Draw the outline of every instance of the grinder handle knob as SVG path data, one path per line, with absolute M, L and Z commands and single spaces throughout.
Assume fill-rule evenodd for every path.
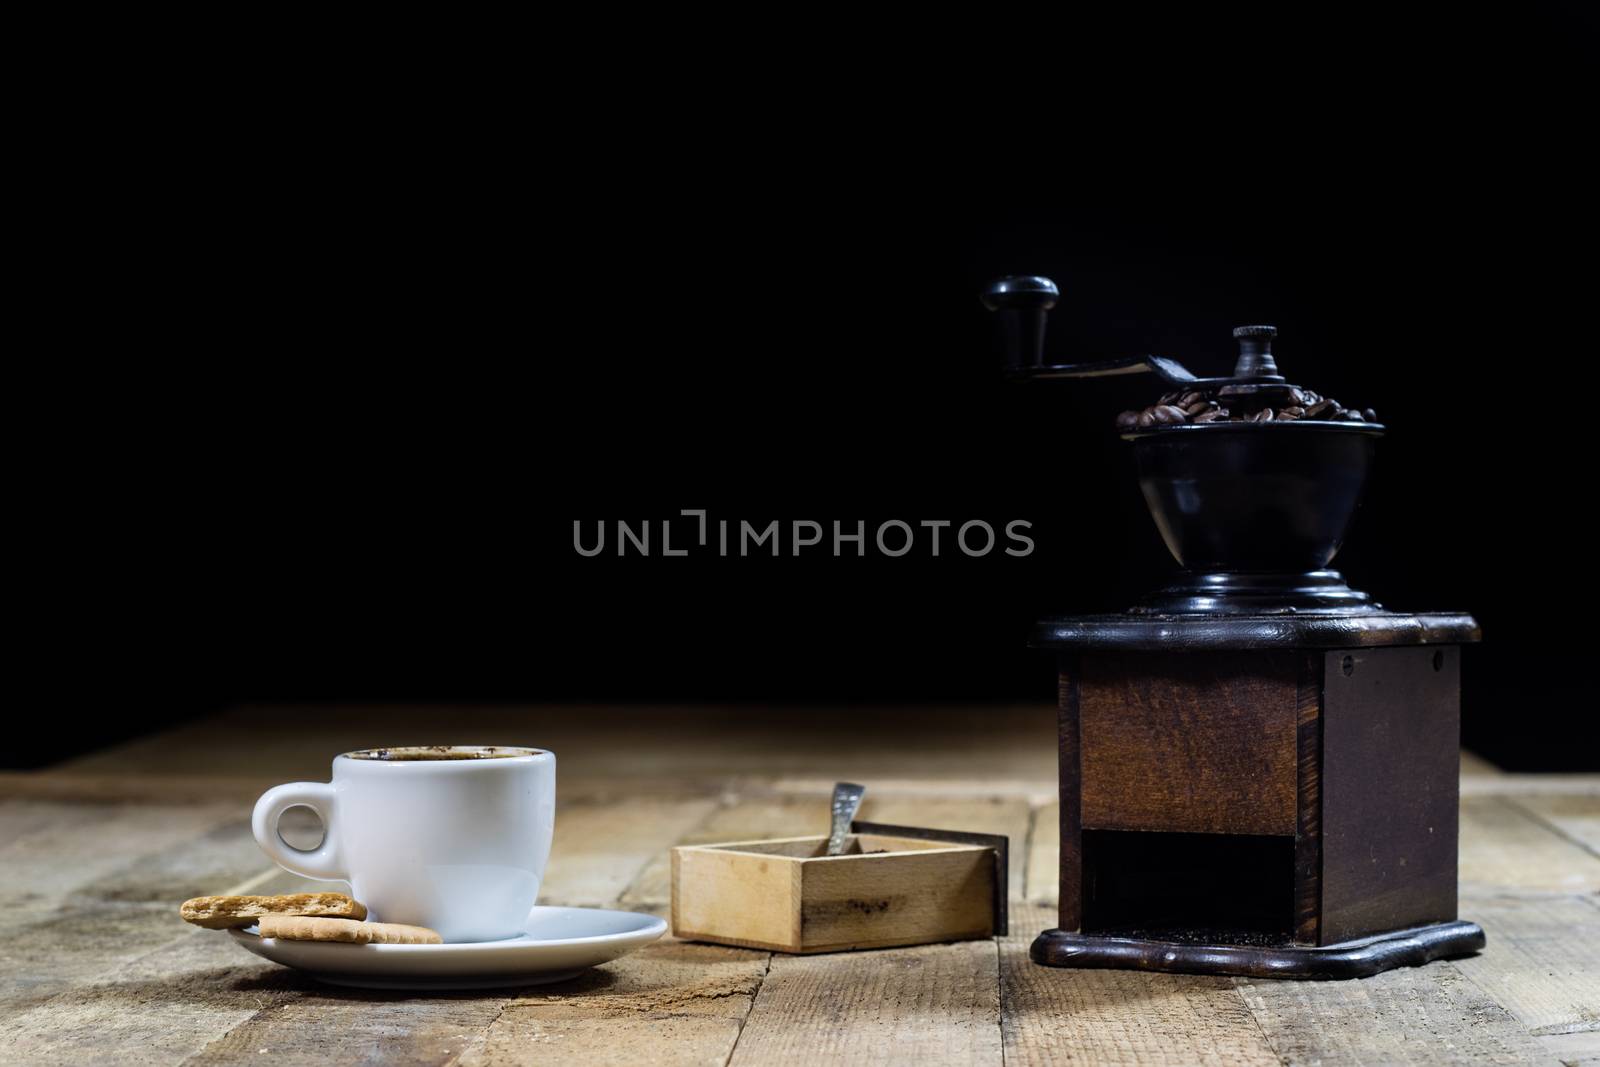
M 985 307 L 999 314 L 1007 370 L 1012 372 L 1043 366 L 1043 343 L 1047 314 L 1059 298 L 1059 290 L 1050 279 L 1039 276 L 1007 276 L 995 280 L 985 287 L 980 298 Z

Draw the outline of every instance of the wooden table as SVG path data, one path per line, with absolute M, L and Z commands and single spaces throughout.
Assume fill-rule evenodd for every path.
M 1490 948 L 1478 957 L 1335 984 L 1041 969 L 1026 959 L 1029 940 L 1052 921 L 1057 860 L 1053 709 L 1040 707 L 969 710 L 909 709 L 820 714 L 756 709 L 242 709 L 37 773 L 0 774 L 0 1062 L 24 1064 L 157 1063 L 920 1063 L 1600 1063 L 1600 777 L 1512 776 L 1464 756 L 1460 867 L 1462 914 L 1487 928 Z M 329 988 L 242 952 L 223 935 L 183 925 L 175 905 L 193 894 L 288 891 L 308 883 L 267 868 L 247 829 L 251 802 L 270 783 L 326 778 L 330 756 L 355 747 L 445 740 L 540 744 L 560 756 L 560 813 L 544 901 L 665 912 L 668 845 L 824 832 L 830 783 L 844 777 L 870 786 L 864 819 L 1006 833 L 1012 838 L 1013 934 L 1000 940 L 798 958 L 666 940 L 563 985 L 477 994 L 393 994 Z

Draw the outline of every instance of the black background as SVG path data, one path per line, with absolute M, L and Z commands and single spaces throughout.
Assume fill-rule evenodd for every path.
M 1465 658 L 1465 743 L 1513 769 L 1596 767 L 1587 701 L 1595 215 L 1590 164 L 1592 37 L 1570 9 L 1547 8 L 1508 24 L 1353 26 L 1318 41 L 1318 65 L 1242 45 L 1157 81 L 1123 72 L 958 89 L 929 70 L 838 101 L 800 91 L 766 103 L 682 71 L 682 93 L 638 93 L 592 113 L 542 80 L 494 119 L 412 98 L 319 123 L 286 121 L 283 99 L 240 100 L 179 183 L 151 178 L 195 145 L 146 130 L 134 138 L 142 163 L 98 206 L 103 274 L 124 283 L 99 311 L 140 356 L 95 379 L 97 400 L 113 412 L 62 491 L 80 515 L 61 535 L 77 560 L 56 639 L 73 653 L 51 687 L 76 728 L 34 717 L 9 763 L 34 763 L 242 701 L 716 701 L 781 716 L 802 705 L 1051 701 L 1052 665 L 1024 644 L 1036 615 L 1121 608 L 1171 571 L 1111 417 L 1154 398 L 1151 378 L 1020 388 L 1001 383 L 993 321 L 976 300 L 982 282 L 1000 273 L 1046 273 L 1063 291 L 1046 343 L 1055 360 L 1154 352 L 1212 374 L 1232 366 L 1232 325 L 1276 323 L 1278 360 L 1291 379 L 1377 413 L 1392 428 L 1338 568 L 1394 609 L 1473 611 L 1486 636 Z M 1032 556 L 834 557 L 825 545 L 784 557 L 580 558 L 572 523 L 675 519 L 682 507 L 735 522 L 946 520 L 1031 521 Z

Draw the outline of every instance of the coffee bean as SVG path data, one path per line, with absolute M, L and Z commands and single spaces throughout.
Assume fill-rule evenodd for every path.
M 1169 391 L 1156 403 L 1140 411 L 1123 411 L 1116 417 L 1115 424 L 1118 432 L 1189 423 L 1290 421 L 1307 420 L 1361 422 L 1377 422 L 1376 412 L 1371 408 L 1360 411 L 1341 408 L 1336 400 L 1325 398 L 1310 389 L 1290 387 L 1281 394 L 1288 402 L 1278 409 L 1267 407 L 1252 414 L 1236 415 L 1222 405 L 1219 394 L 1196 389 Z M 1268 389 L 1259 399 L 1275 394 Z

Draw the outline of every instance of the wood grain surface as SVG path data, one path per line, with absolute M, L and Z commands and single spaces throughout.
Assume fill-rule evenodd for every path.
M 1296 944 L 1313 945 L 1321 944 L 1323 865 L 1322 838 L 1323 725 L 1322 718 L 1324 657 L 1313 652 L 1301 653 L 1297 679 L 1297 824 L 1295 833 L 1293 889 L 1293 933 Z
M 1032 964 L 1027 955 L 1033 932 L 1054 917 L 1049 911 L 1035 905 L 1019 907 L 1012 915 L 1012 935 L 1000 940 L 1003 1045 L 1007 1064 L 1044 1065 L 1065 1062 L 1138 1065 L 1151 1064 L 1275 1065 L 1280 1062 L 1260 1031 L 1232 978 L 1153 974 L 1148 972 L 1053 969 Z
M 1321 944 L 1334 944 L 1381 932 L 1456 918 L 1459 780 L 1459 648 L 1398 647 L 1324 653 L 1323 768 L 1321 779 Z
M 1032 935 L 1058 921 L 1059 808 L 1056 802 L 1056 713 L 1046 706 L 981 713 L 857 709 L 846 732 L 819 739 L 805 716 L 734 716 L 725 711 L 525 709 L 502 721 L 486 709 L 327 714 L 326 729 L 256 738 L 263 708 L 203 721 L 48 771 L 0 776 L 0 1064 L 631 1064 L 1026 1063 L 1185 1064 L 1597 1063 L 1600 1056 L 1600 777 L 1507 775 L 1472 757 L 1463 759 L 1460 914 L 1485 926 L 1490 944 L 1482 955 L 1350 982 L 1284 982 L 1035 967 L 1026 958 Z M 224 935 L 182 924 L 175 906 L 187 896 L 231 892 L 288 892 L 317 886 L 269 867 L 251 841 L 246 820 L 255 794 L 272 783 L 320 775 L 332 754 L 375 742 L 433 741 L 460 721 L 464 736 L 546 743 L 561 754 L 560 812 L 546 902 L 665 909 L 670 845 L 813 834 L 825 829 L 827 785 L 845 776 L 869 786 L 865 818 L 1006 833 L 1012 837 L 1012 935 L 994 940 L 800 957 L 666 939 L 561 985 L 480 993 L 408 994 L 336 989 L 242 952 Z
M 1078 701 L 1080 746 L 1094 758 L 1081 760 L 1082 823 L 1084 829 L 1295 835 L 1297 824 L 1299 655 L 1209 653 L 1177 657 L 1102 655 L 1081 657 Z
M 993 937 L 998 893 L 994 850 L 980 846 L 864 833 L 847 840 L 845 855 L 821 858 L 828 839 L 823 835 L 672 848 L 671 930 L 678 938 L 794 953 L 830 952 Z

